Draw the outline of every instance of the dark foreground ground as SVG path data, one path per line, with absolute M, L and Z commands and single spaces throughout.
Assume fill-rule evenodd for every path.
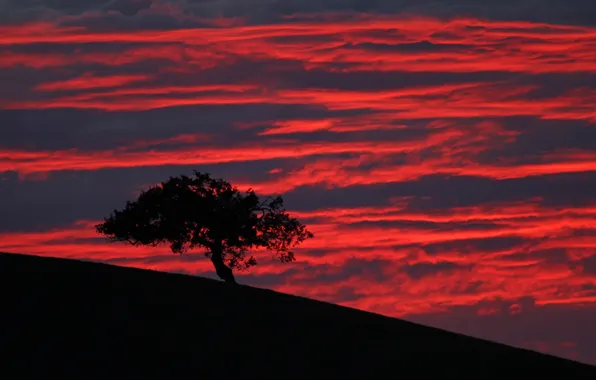
M 472 338 L 396 319 L 260 289 L 230 285 L 202 278 L 68 260 L 0 253 L 0 284 L 3 303 L 0 307 L 0 379 L 89 378 L 118 379 L 126 378 L 243 379 L 273 378 L 278 379 L 364 379 L 463 378 L 492 379 L 516 376 L 522 374 L 570 379 L 581 378 L 596 379 L 596 367 Z

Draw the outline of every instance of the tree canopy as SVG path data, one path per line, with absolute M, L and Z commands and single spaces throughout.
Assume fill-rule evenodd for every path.
M 167 180 L 142 192 L 135 202 L 128 201 L 124 209 L 115 211 L 100 224 L 96 225 L 96 231 L 114 242 L 127 242 L 134 246 L 146 245 L 153 246 L 168 244 L 173 253 L 183 253 L 198 247 L 207 249 L 206 255 L 211 258 L 219 277 L 229 282 L 235 282 L 232 270 L 243 270 L 257 264 L 256 258 L 248 253 L 253 249 L 262 248 L 274 252 L 281 262 L 290 262 L 295 260 L 293 248 L 307 239 L 314 237 L 312 233 L 296 219 L 291 217 L 285 210 L 282 197 L 271 197 L 261 200 L 252 189 L 242 193 L 225 180 L 212 178 L 210 174 L 194 171 L 194 176 L 171 177 Z

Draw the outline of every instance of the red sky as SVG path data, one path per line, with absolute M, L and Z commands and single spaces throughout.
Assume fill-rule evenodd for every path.
M 553 1 L 549 12 L 540 11 L 523 2 L 513 10 L 496 1 L 460 2 L 458 7 L 410 7 L 399 1 L 365 10 L 311 0 L 279 9 L 265 1 L 241 1 L 245 6 L 228 8 L 225 2 L 197 3 L 173 0 L 47 2 L 0 5 L 0 196 L 7 201 L 0 205 L 0 251 L 103 261 L 116 264 L 214 277 L 211 265 L 199 251 L 179 258 L 163 248 L 137 248 L 108 244 L 96 235 L 92 226 L 149 185 L 197 169 L 228 179 L 242 189 L 253 187 L 261 194 L 284 194 L 288 208 L 317 235 L 297 250 L 297 263 L 280 265 L 267 260 L 239 277 L 241 282 L 403 318 L 596 364 L 596 333 L 592 327 L 596 303 L 596 25 L 585 20 L 596 11 L 588 2 L 567 12 L 564 2 Z

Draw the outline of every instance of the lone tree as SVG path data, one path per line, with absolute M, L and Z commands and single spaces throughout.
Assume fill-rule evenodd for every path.
M 95 226 L 98 233 L 106 235 L 111 242 L 127 242 L 135 246 L 143 245 L 156 246 L 168 243 L 173 253 L 181 254 L 196 247 L 207 248 L 206 256 L 210 258 L 219 277 L 227 282 L 235 283 L 232 269 L 243 270 L 257 264 L 255 257 L 246 255 L 250 249 L 263 248 L 274 252 L 282 263 L 296 260 L 291 248 L 314 236 L 300 222 L 287 214 L 281 197 L 266 198 L 262 202 L 251 188 L 244 195 L 226 181 L 212 178 L 210 174 L 194 171 L 194 177 L 183 176 L 174 177 L 141 193 L 137 201 L 127 203 L 125 208 L 120 211 L 116 210 L 102 223 Z

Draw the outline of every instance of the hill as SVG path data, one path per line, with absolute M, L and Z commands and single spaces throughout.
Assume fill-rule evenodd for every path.
M 1 316 L 2 336 L 0 344 L 2 378 L 139 378 L 186 378 L 255 379 L 260 377 L 286 379 L 365 379 L 378 377 L 400 379 L 473 376 L 477 378 L 494 379 L 517 374 L 525 369 L 567 378 L 596 378 L 596 367 L 486 341 L 375 314 L 262 289 L 227 284 L 203 278 L 63 259 L 0 253 L 0 273 L 3 303 Z

